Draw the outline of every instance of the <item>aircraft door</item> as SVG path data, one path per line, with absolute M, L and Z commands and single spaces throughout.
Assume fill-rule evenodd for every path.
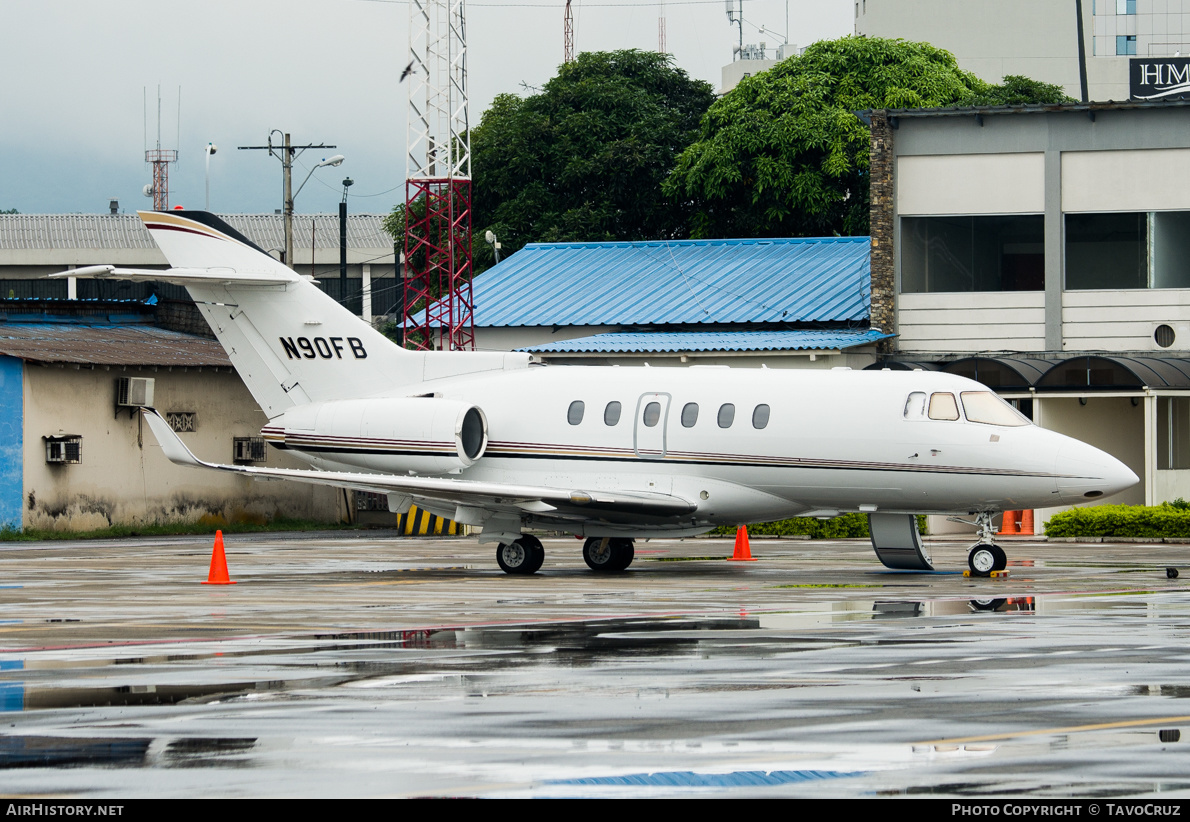
M 633 439 L 635 452 L 638 457 L 648 459 L 664 458 L 666 454 L 666 441 L 670 395 L 663 393 L 646 393 L 638 399 L 635 415 Z

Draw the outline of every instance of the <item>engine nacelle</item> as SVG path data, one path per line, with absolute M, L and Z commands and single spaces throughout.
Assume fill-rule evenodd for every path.
M 273 419 L 262 431 L 262 436 L 273 446 L 301 453 L 317 464 L 331 462 L 390 472 L 414 471 L 428 473 L 441 473 L 468 467 L 483 456 L 488 441 L 487 420 L 481 409 L 465 402 L 425 397 L 354 399 L 313 403 L 295 408 Z

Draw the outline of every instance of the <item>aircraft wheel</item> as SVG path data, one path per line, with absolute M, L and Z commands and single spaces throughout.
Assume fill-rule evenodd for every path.
M 619 572 L 625 570 L 631 562 L 634 554 L 632 540 L 595 537 L 587 539 L 584 544 L 583 552 L 584 562 L 594 571 L 606 573 Z
M 496 552 L 497 563 L 504 572 L 510 574 L 527 575 L 535 573 L 540 567 L 544 559 L 544 551 L 540 543 L 536 538 L 523 536 L 509 544 L 500 543 Z
M 541 567 L 544 561 L 545 554 L 543 545 L 536 537 L 529 535 L 523 535 L 519 541 L 522 543 L 529 557 L 530 562 L 527 568 L 523 573 L 530 574 L 536 573 Z
M 613 539 L 612 542 L 613 551 L 616 552 L 616 571 L 624 571 L 630 566 L 634 558 L 634 542 L 630 539 Z
M 1007 602 L 1005 598 L 995 598 L 984 600 L 970 600 L 970 607 L 976 611 L 996 611 Z
M 974 546 L 969 553 L 968 562 L 970 571 L 972 576 L 988 577 L 995 570 L 1002 570 L 1006 563 L 1006 557 L 1003 551 L 993 544 L 980 544 Z

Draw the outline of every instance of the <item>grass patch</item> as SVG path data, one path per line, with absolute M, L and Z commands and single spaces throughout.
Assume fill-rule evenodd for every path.
M 203 521 L 179 523 L 114 525 L 107 528 L 84 531 L 65 531 L 32 529 L 18 530 L 7 527 L 0 529 L 0 542 L 86 540 L 106 539 L 128 537 L 214 534 L 218 529 L 227 534 L 266 532 L 338 530 L 364 530 L 365 526 L 296 519 L 278 518 L 265 523 Z

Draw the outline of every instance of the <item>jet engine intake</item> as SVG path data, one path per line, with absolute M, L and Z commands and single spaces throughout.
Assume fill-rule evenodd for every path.
M 426 397 L 399 398 L 355 399 L 313 403 L 295 408 L 274 419 L 262 431 L 262 436 L 275 447 L 299 452 L 320 463 L 331 462 L 390 472 L 443 473 L 469 467 L 484 455 L 488 440 L 487 418 L 479 407 L 460 401 Z

